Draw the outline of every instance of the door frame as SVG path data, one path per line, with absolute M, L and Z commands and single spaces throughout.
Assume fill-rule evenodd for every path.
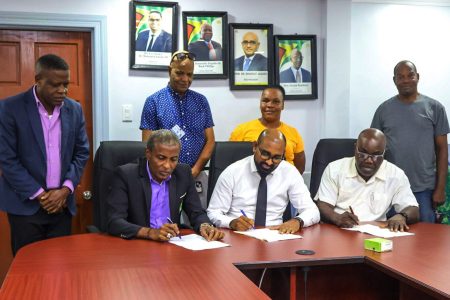
M 0 29 L 14 29 L 70 31 L 87 31 L 92 33 L 91 49 L 92 57 L 92 88 L 93 144 L 93 152 L 94 154 L 101 141 L 109 140 L 109 115 L 108 80 L 107 32 L 107 17 L 100 15 L 59 14 L 51 13 L 7 12 L 0 10 Z

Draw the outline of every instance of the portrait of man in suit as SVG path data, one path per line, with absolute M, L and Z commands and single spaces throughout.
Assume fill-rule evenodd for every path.
M 135 49 L 136 51 L 157 52 L 172 52 L 172 35 L 169 33 L 161 29 L 162 13 L 153 9 L 149 14 L 148 19 L 148 25 L 149 29 L 144 30 L 140 32 L 136 40 Z
M 249 31 L 243 35 L 241 43 L 242 49 L 245 54 L 240 57 L 236 58 L 234 63 L 235 71 L 268 71 L 268 63 L 267 58 L 261 54 L 257 53 L 260 46 L 260 42 L 257 33 Z
M 295 83 L 295 82 L 299 83 L 303 82 L 307 83 L 311 82 L 311 74 L 307 69 L 301 68 L 303 61 L 303 56 L 301 52 L 298 48 L 294 48 L 291 53 L 290 60 L 292 65 L 287 69 L 281 72 L 280 73 L 280 82 L 283 83 Z
M 201 39 L 189 44 L 188 47 L 188 51 L 194 54 L 196 58 L 196 61 L 218 61 L 222 60 L 222 48 L 221 44 L 217 42 L 212 40 L 213 34 L 213 28 L 211 24 L 206 22 L 201 25 L 200 33 L 201 35 Z

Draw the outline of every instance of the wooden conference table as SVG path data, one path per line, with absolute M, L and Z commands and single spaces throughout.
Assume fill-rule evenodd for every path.
M 394 238 L 394 251 L 385 253 L 376 253 L 363 249 L 363 240 L 372 236 L 360 233 L 346 231 L 327 224 L 316 225 L 301 231 L 303 239 L 268 243 L 227 231 L 224 241 L 233 246 L 214 250 L 192 251 L 167 243 L 160 243 L 142 240 L 126 240 L 102 234 L 84 234 L 52 239 L 32 244 L 21 249 L 13 261 L 0 292 L 0 299 L 256 299 L 279 298 L 304 299 L 305 291 L 308 299 L 450 299 L 450 226 L 420 223 L 410 227 L 415 236 Z M 314 255 L 302 256 L 295 253 L 298 249 L 310 249 L 315 251 Z M 262 291 L 257 287 L 264 268 L 268 268 L 262 283 Z

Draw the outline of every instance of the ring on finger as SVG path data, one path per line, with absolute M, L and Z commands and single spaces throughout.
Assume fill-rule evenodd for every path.
M 172 238 L 172 236 L 169 232 L 166 236 L 168 239 Z

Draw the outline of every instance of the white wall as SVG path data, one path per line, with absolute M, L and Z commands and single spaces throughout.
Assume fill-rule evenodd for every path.
M 142 107 L 147 96 L 164 87 L 168 81 L 167 72 L 145 71 L 130 71 L 128 66 L 129 44 L 129 2 L 124 0 L 100 0 L 96 1 L 86 0 L 71 1 L 65 0 L 44 0 L 37 3 L 32 0 L 20 0 L 14 1 L 0 0 L 0 10 L 9 11 L 84 14 L 107 15 L 108 29 L 109 117 L 109 140 L 140 140 L 139 124 Z M 274 23 L 274 34 L 318 34 L 318 56 L 319 98 L 321 94 L 322 79 L 321 15 L 322 1 L 294 0 L 271 1 L 249 0 L 208 1 L 207 8 L 204 1 L 196 1 L 180 0 L 179 37 L 179 46 L 182 47 L 182 36 L 181 11 L 228 11 L 229 22 L 246 23 Z M 229 91 L 228 80 L 198 80 L 191 85 L 193 89 L 206 95 L 209 101 L 216 126 L 215 125 L 216 140 L 227 140 L 232 130 L 237 124 L 259 116 L 259 101 L 260 91 Z M 319 138 L 321 106 L 322 99 L 305 101 L 287 101 L 282 116 L 283 121 L 297 128 L 305 140 L 307 157 L 310 164 L 314 147 Z M 124 124 L 121 120 L 121 104 L 133 104 L 133 122 Z
M 408 59 L 415 63 L 420 75 L 419 88 L 420 92 L 438 100 L 446 107 L 447 113 L 450 113 L 450 42 L 449 38 L 450 30 L 450 6 L 444 6 L 373 4 L 353 3 L 352 7 L 351 62 L 350 125 L 350 135 L 356 136 L 362 129 L 369 127 L 374 113 L 380 103 L 397 94 L 397 90 L 392 80 L 394 66 L 399 60 Z
M 179 0 L 180 11 L 228 11 L 229 22 L 246 23 L 274 23 L 274 34 L 316 34 L 318 43 L 318 100 L 298 101 L 287 101 L 282 116 L 283 121 L 296 127 L 302 135 L 306 144 L 307 167 L 309 171 L 315 145 L 322 137 L 355 137 L 360 130 L 369 126 L 374 111 L 381 101 L 397 93 L 391 79 L 393 66 L 400 59 L 408 58 L 415 61 L 421 75 L 420 90 L 424 93 L 436 98 L 449 108 L 450 85 L 446 82 L 450 79 L 448 30 L 450 26 L 450 8 L 446 6 L 425 6 L 366 3 L 354 3 L 350 0 L 325 0 L 319 1 L 297 0 L 249 0 L 207 1 L 197 1 Z M 125 0 L 80 0 L 76 1 L 60 0 L 43 0 L 37 3 L 31 0 L 0 0 L 0 11 L 39 12 L 45 13 L 106 15 L 107 19 L 108 47 L 108 77 L 109 99 L 97 99 L 93 101 L 108 101 L 109 111 L 109 136 L 104 139 L 140 140 L 139 124 L 141 111 L 146 97 L 165 86 L 169 80 L 166 72 L 146 71 L 130 71 L 128 67 L 129 39 L 129 3 Z M 260 91 L 229 91 L 228 80 L 195 80 L 191 88 L 208 96 L 216 126 L 216 140 L 227 140 L 231 131 L 237 124 L 259 116 L 258 102 Z M 133 123 L 120 122 L 122 104 L 133 104 Z M 182 46 L 180 12 L 179 27 L 179 46 Z M 104 118 L 101 114 L 94 118 Z

